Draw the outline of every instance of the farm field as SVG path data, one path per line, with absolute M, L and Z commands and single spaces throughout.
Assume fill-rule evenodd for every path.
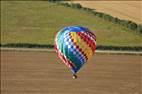
M 120 46 L 142 46 L 141 41 L 142 34 L 137 34 L 137 33 L 122 26 L 114 24 L 97 17 L 92 14 L 82 10 L 61 6 L 54 3 L 50 3 L 46 1 L 1 1 L 1 44 L 14 43 L 21 43 L 42 44 L 53 44 L 55 35 L 59 29 L 60 29 L 66 26 L 75 25 L 79 25 L 87 27 L 93 32 L 95 32 L 95 33 L 97 37 L 97 45 L 101 45 Z
M 8 51 L 1 51 L 1 94 L 141 94 L 140 89 L 140 81 L 141 70 L 140 70 L 142 62 L 141 61 L 142 56 L 126 55 L 104 55 L 96 54 L 91 60 L 87 62 L 83 68 L 79 71 L 78 75 L 78 79 L 72 79 L 71 73 L 67 67 L 63 64 L 54 52 L 40 52 Z
M 135 1 L 135 0 L 133 1 L 73 1 L 76 3 L 80 3 L 82 6 L 87 7 L 94 9 L 96 9 L 96 11 L 98 11 L 109 14 L 115 17 L 118 17 L 119 18 L 133 21 L 137 23 L 142 23 L 142 1 L 138 0 L 140 1 Z

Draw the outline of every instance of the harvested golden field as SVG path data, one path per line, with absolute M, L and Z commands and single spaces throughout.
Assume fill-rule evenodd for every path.
M 142 1 L 72 1 L 75 3 L 80 3 L 82 6 L 87 7 L 94 9 L 96 9 L 96 11 L 97 11 L 109 14 L 115 17 L 117 17 L 121 19 L 124 19 L 133 21 L 137 23 L 142 23 Z

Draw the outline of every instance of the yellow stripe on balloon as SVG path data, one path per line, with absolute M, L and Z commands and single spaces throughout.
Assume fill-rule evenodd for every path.
M 71 37 L 74 41 L 76 44 L 76 45 L 80 46 L 78 47 L 82 49 L 82 50 L 86 55 L 88 59 L 93 55 L 93 51 L 92 50 L 88 45 L 83 39 L 80 39 L 82 38 L 78 35 L 77 34 L 76 32 L 70 32 Z

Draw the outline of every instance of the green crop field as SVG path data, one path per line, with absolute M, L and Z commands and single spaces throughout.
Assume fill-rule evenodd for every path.
M 142 36 L 142 35 L 132 31 L 122 26 L 117 25 L 110 22 L 108 22 L 100 18 L 96 17 L 92 14 L 82 10 L 70 8 L 55 4 L 56 3 L 50 3 L 46 1 L 1 1 L 1 44 L 14 43 L 20 43 L 49 44 L 53 44 L 55 35 L 58 30 L 66 26 L 73 25 L 80 25 L 88 27 L 91 31 L 95 32 L 95 33 L 97 37 L 97 44 L 100 45 L 104 45 L 123 46 L 142 46 L 141 42 Z

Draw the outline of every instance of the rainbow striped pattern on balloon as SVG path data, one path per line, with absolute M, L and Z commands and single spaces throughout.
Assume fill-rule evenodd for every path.
M 68 26 L 70 27 L 66 27 L 61 30 L 56 34 L 55 41 L 55 47 L 56 51 L 58 54 L 58 55 L 63 62 L 70 68 L 73 74 L 76 74 L 79 70 L 84 64 L 85 62 L 86 64 L 87 60 L 91 58 L 95 52 L 96 48 L 96 37 L 93 33 L 89 31 L 89 29 L 84 27 L 78 26 Z

